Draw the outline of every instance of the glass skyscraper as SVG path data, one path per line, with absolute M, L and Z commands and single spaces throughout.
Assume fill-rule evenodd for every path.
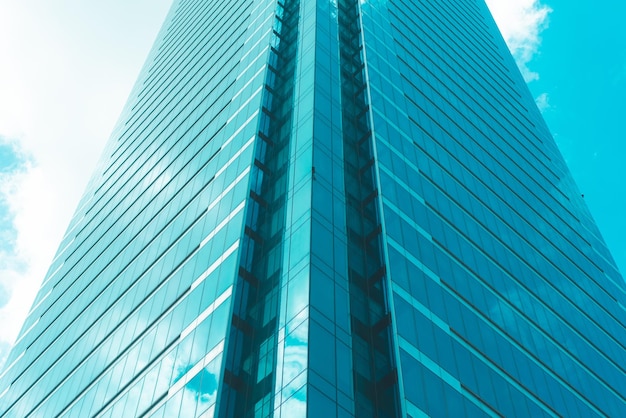
M 339 417 L 626 417 L 626 287 L 520 74 L 482 0 L 175 0 L 125 109 L 62 242 L 0 378 L 0 417 Z

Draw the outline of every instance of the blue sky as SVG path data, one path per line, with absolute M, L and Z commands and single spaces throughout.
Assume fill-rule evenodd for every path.
M 0 367 L 20 327 L 93 168 L 169 7 L 171 0 L 110 0 L 106 2 L 87 2 L 79 0 L 3 0 L 0 4 L 0 131 Z M 544 115 L 603 234 L 619 265 L 626 271 L 626 170 L 622 160 L 626 154 L 626 27 L 621 21 L 626 15 L 626 2 L 612 2 L 610 9 L 592 4 L 591 0 L 488 0 L 510 44 L 514 46 L 533 95 L 542 103 Z
M 548 105 L 543 114 L 598 225 L 620 269 L 626 272 L 626 142 L 626 24 L 626 2 L 618 1 L 611 2 L 610 7 L 599 7 L 597 2 L 586 0 L 545 0 L 541 2 L 551 8 L 548 28 L 542 32 L 540 49 L 530 64 L 533 71 L 539 74 L 539 79 L 528 84 L 535 97 L 546 94 Z

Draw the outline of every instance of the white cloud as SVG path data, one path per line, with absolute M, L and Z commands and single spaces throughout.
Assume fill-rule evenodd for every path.
M 549 96 L 547 93 L 543 93 L 534 99 L 537 105 L 537 106 L 542 113 L 546 110 L 550 109 L 551 106 L 549 102 Z
M 552 12 L 551 8 L 543 4 L 538 0 L 486 0 L 490 10 L 526 81 L 530 82 L 539 78 L 539 74 L 529 69 L 528 65 L 538 52 L 541 41 L 541 32 L 548 27 L 548 16 Z
M 0 137 L 0 200 L 0 321 L 2 332 L 14 335 L 18 332 L 20 325 L 12 320 L 14 312 L 24 317 L 25 309 L 22 302 L 25 282 L 21 280 L 29 265 L 29 260 L 20 249 L 18 238 L 18 227 L 16 221 L 20 208 L 16 205 L 22 186 L 32 173 L 32 166 L 29 157 L 21 147 L 19 141 Z M 11 344 L 10 340 L 0 338 L 0 366 L 4 361 Z M 27 296 L 27 300 L 32 299 L 32 296 Z

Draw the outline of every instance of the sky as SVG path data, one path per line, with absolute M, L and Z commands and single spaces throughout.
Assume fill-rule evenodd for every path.
M 79 199 L 169 8 L 172 0 L 0 0 L 0 369 L 18 332 Z M 488 0 L 489 5 L 529 85 L 618 264 L 626 272 L 626 168 L 622 161 L 626 152 L 626 27 L 620 20 L 626 15 L 626 2 L 612 2 L 610 14 L 607 8 L 594 6 L 590 0 Z

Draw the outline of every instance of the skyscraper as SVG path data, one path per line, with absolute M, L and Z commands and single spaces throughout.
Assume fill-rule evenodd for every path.
M 176 0 L 108 146 L 62 242 L 0 380 L 0 415 L 9 417 L 96 416 L 344 417 L 453 416 L 619 416 L 626 414 L 625 286 L 533 101 L 482 0 L 299 1 L 239 0 L 234 1 Z

